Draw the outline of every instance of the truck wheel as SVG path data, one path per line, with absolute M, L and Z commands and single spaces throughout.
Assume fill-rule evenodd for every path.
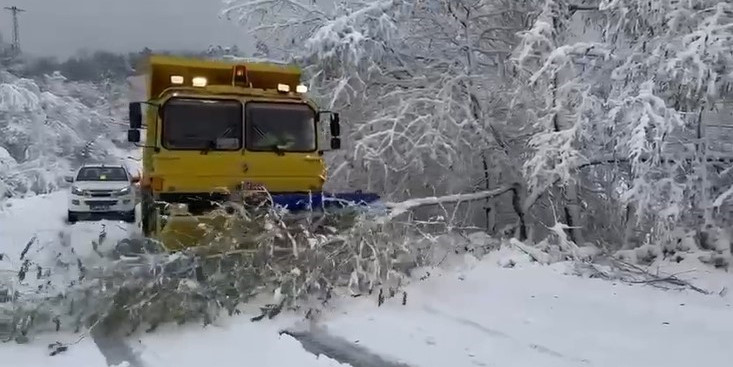
M 68 223 L 73 224 L 77 222 L 78 221 L 78 217 L 77 214 L 70 211 L 68 211 L 67 217 Z
M 145 236 L 149 236 L 153 231 L 153 226 L 154 222 L 152 216 L 154 212 L 154 204 L 152 194 L 149 190 L 142 190 L 141 207 L 141 217 L 142 231 Z

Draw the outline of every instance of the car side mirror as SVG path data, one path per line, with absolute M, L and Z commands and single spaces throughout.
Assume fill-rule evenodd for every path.
M 332 151 L 333 150 L 337 150 L 341 148 L 341 139 L 338 137 L 332 137 L 330 143 Z
M 340 135 L 340 117 L 338 113 L 333 113 L 331 116 L 330 122 L 330 126 L 331 136 L 334 137 L 339 137 Z
M 140 130 L 136 129 L 129 129 L 128 132 L 128 142 L 136 143 L 140 142 L 141 134 L 140 135 Z
M 140 102 L 130 102 L 129 105 L 129 123 L 131 129 L 140 129 L 142 126 L 142 111 Z
M 72 176 L 65 176 L 64 178 L 65 182 L 72 183 L 74 182 L 74 177 Z
M 140 177 L 138 176 L 133 176 L 131 179 L 131 183 L 139 183 L 140 181 Z

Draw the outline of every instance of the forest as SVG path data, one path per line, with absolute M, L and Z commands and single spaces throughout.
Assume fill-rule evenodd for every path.
M 294 60 L 304 66 L 310 84 L 326 106 L 344 111 L 350 133 L 345 154 L 334 158 L 333 174 L 344 187 L 363 185 L 396 199 L 494 190 L 502 195 L 427 212 L 425 218 L 438 218 L 448 227 L 475 226 L 495 235 L 509 235 L 561 254 L 577 254 L 584 245 L 621 254 L 633 260 L 646 261 L 692 251 L 716 266 L 726 266 L 730 258 L 730 214 L 733 108 L 733 4 L 721 1 L 623 0 L 581 1 L 548 0 L 340 1 L 333 9 L 303 0 L 272 1 L 227 0 L 222 14 L 238 22 L 258 41 L 258 52 L 269 58 Z

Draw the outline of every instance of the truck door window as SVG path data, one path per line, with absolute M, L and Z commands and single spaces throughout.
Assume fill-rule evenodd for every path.
M 315 113 L 308 105 L 291 103 L 255 102 L 249 102 L 245 104 L 246 144 L 247 149 L 253 151 L 309 152 L 317 150 L 315 119 Z
M 162 147 L 171 150 L 240 150 L 242 146 L 242 106 L 240 102 L 235 100 L 213 100 L 189 98 L 172 98 L 163 106 L 162 137 Z

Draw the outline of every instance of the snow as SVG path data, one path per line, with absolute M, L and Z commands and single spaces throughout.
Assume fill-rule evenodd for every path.
M 345 366 L 325 356 L 317 357 L 305 351 L 297 340 L 287 335 L 278 336 L 279 327 L 288 327 L 287 321 L 295 321 L 286 317 L 281 320 L 273 320 L 273 322 L 251 323 L 246 319 L 242 318 L 229 325 L 214 327 L 207 327 L 204 331 L 196 327 L 174 328 L 154 334 L 144 336 L 136 348 L 140 352 L 141 360 L 145 366 L 201 366 L 205 365 L 234 366 L 244 360 L 253 365 L 260 366 L 281 366 L 328 367 Z M 179 348 L 186 345 L 201 345 L 203 348 Z
M 135 226 L 119 221 L 80 222 L 72 226 L 66 223 L 68 190 L 61 190 L 51 194 L 39 195 L 23 199 L 10 199 L 3 203 L 5 210 L 0 213 L 0 252 L 6 255 L 8 259 L 4 262 L 0 262 L 0 270 L 7 270 L 7 265 L 11 265 L 13 269 L 18 269 L 21 263 L 20 256 L 26 245 L 35 237 L 36 241 L 29 249 L 27 257 L 33 257 L 39 254 L 43 254 L 49 247 L 58 243 L 59 236 L 65 237 L 78 253 L 82 254 L 91 252 L 91 241 L 96 240 L 103 229 L 107 231 L 109 238 L 126 238 L 128 232 L 135 230 Z
M 733 333 L 731 298 L 707 296 L 688 292 L 671 292 L 567 275 L 567 263 L 545 266 L 524 262 L 512 268 L 496 266 L 509 253 L 494 255 L 470 268 L 459 271 L 434 272 L 428 280 L 409 286 L 407 306 L 401 306 L 401 296 L 377 309 L 365 301 L 358 307 L 351 307 L 346 315 L 339 315 L 328 323 L 330 332 L 413 366 L 582 366 L 679 366 L 720 363 L 733 357 L 727 342 Z
M 505 247 L 479 260 L 471 255 L 453 255 L 438 268 L 420 269 L 406 288 L 406 304 L 402 305 L 402 295 L 398 294 L 378 307 L 376 295 L 335 300 L 316 322 L 321 330 L 390 361 L 416 367 L 447 366 L 658 366 L 719 365 L 733 358 L 733 351 L 726 345 L 733 336 L 732 297 L 721 289 L 733 287 L 733 276 L 716 270 L 704 271 L 693 261 L 676 264 L 668 270 L 714 293 L 706 295 L 691 290 L 667 291 L 647 285 L 634 285 L 573 275 L 571 263 L 558 263 L 548 266 L 530 262 L 528 256 L 511 247 Z M 164 325 L 154 332 L 135 335 L 124 341 L 135 360 L 111 361 L 88 334 L 72 335 L 51 333 L 33 337 L 29 344 L 0 343 L 0 360 L 7 366 L 110 366 L 149 367 L 156 366 L 199 367 L 203 365 L 236 366 L 245 361 L 256 366 L 349 366 L 324 355 L 314 355 L 292 336 L 279 334 L 282 329 L 305 330 L 314 324 L 304 321 L 301 315 L 284 313 L 271 320 L 251 322 L 254 311 L 244 310 L 244 314 L 218 320 L 212 325 Z M 42 247 L 63 232 L 78 251 L 89 251 L 88 243 L 96 237 L 103 224 L 113 238 L 135 229 L 113 221 L 89 222 L 68 226 L 64 223 L 66 192 L 7 201 L 8 209 L 0 214 L 0 250 L 16 265 L 25 245 L 34 234 L 41 246 L 32 246 L 28 256 L 39 256 Z M 70 344 L 68 351 L 50 357 L 47 345 L 57 341 Z
M 107 366 L 105 359 L 101 352 L 97 349 L 93 341 L 89 338 L 82 339 L 79 343 L 70 346 L 67 351 L 54 356 L 49 355 L 51 351 L 47 346 L 56 342 L 60 339 L 72 341 L 77 341 L 78 336 L 68 335 L 45 335 L 29 344 L 18 344 L 11 342 L 0 344 L 0 360 L 3 366 L 16 367 L 65 367 L 78 366 L 103 367 Z

